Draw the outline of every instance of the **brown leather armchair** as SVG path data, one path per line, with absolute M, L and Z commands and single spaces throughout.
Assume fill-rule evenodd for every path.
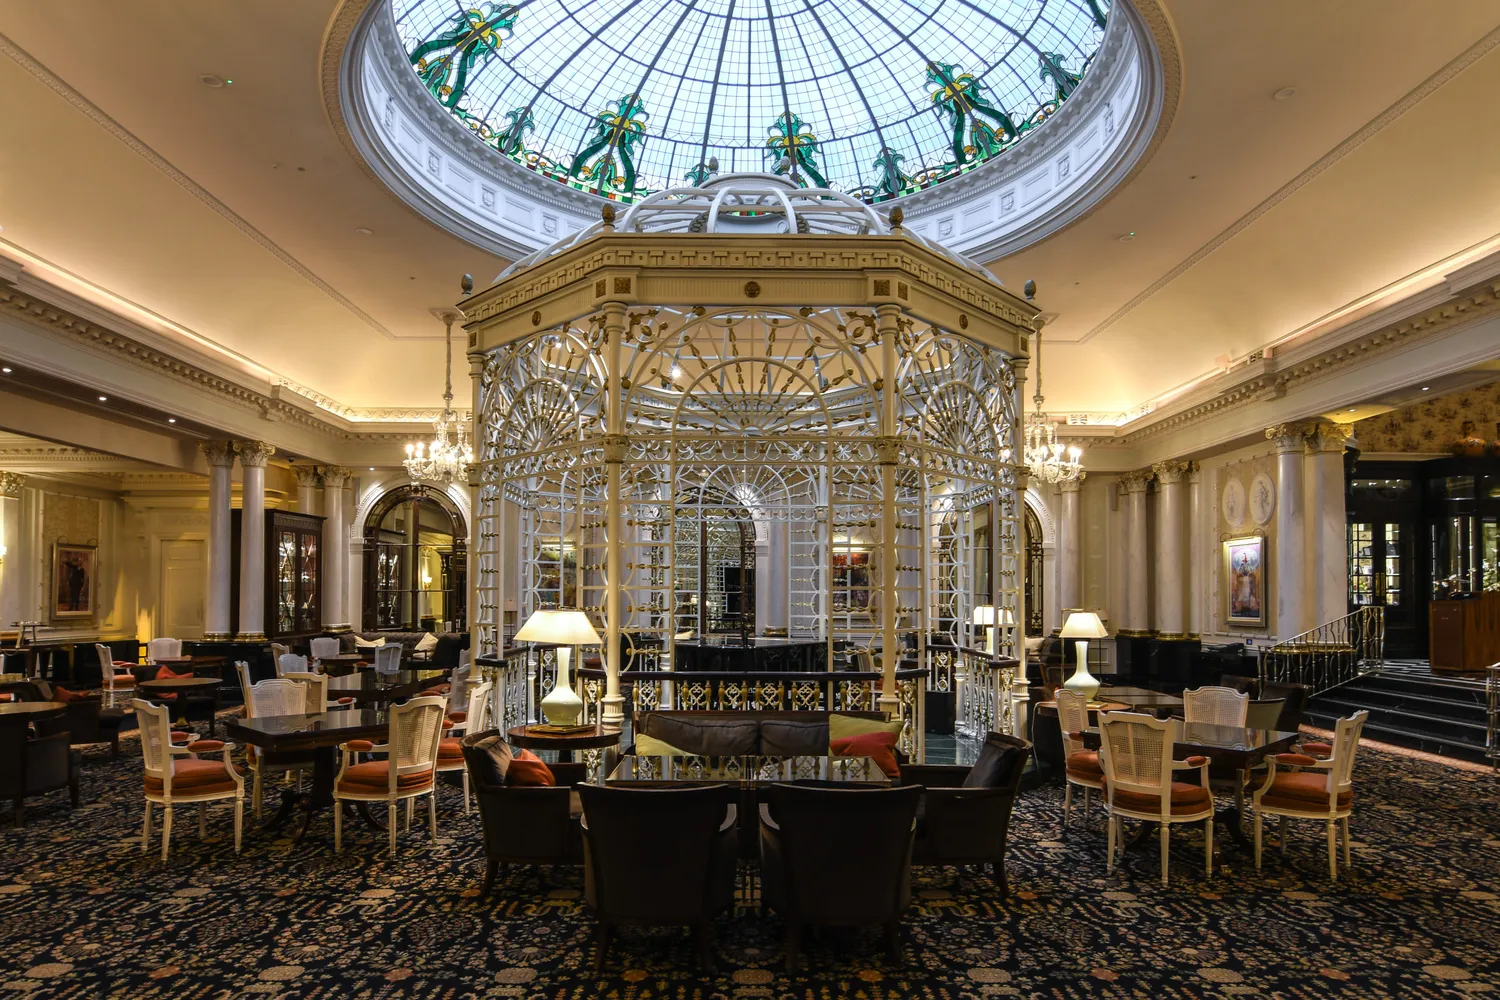
M 499 758 L 508 759 L 510 750 L 496 730 L 466 736 L 460 743 L 480 816 L 487 867 L 481 890 L 482 897 L 488 897 L 500 872 L 510 864 L 537 865 L 578 865 L 583 859 L 579 820 L 582 811 L 579 796 L 573 786 L 587 781 L 587 766 L 582 763 L 556 763 L 548 765 L 558 783 L 554 786 L 518 786 L 504 784 L 499 761 L 490 752 L 494 747 Z
M 78 774 L 80 755 L 70 748 L 66 731 L 46 736 L 32 736 L 24 716 L 0 717 L 0 760 L 11 762 L 0 768 L 0 798 L 9 798 L 13 804 L 12 819 L 18 828 L 24 821 L 24 799 L 64 788 L 70 789 L 71 805 L 77 807 L 79 794 Z
M 902 784 L 925 786 L 917 812 L 912 864 L 922 865 L 989 864 L 1002 899 L 1008 895 L 1008 883 L 1004 863 L 1011 812 L 1032 747 L 1028 740 L 995 732 L 989 734 L 974 766 L 913 764 L 902 766 Z
M 713 969 L 710 921 L 733 905 L 737 857 L 735 790 L 723 784 L 699 787 L 630 789 L 583 785 L 578 790 L 582 798 L 586 901 L 598 919 L 597 971 L 602 970 L 616 925 L 692 926 L 703 971 Z
M 832 926 L 882 925 L 891 961 L 900 964 L 899 921 L 910 905 L 910 874 L 915 816 L 923 790 L 919 785 L 887 789 L 846 790 L 777 784 L 767 788 L 760 811 L 762 910 L 773 909 L 786 921 L 785 953 L 788 972 L 796 968 L 802 931 L 805 925 Z M 831 836 L 832 830 L 845 830 L 846 836 Z

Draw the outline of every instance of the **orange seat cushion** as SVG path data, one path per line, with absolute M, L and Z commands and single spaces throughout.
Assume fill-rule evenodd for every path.
M 1066 762 L 1066 769 L 1070 772 L 1076 772 L 1079 777 L 1103 780 L 1103 771 L 1097 751 L 1077 751 L 1068 755 Z
M 438 754 L 440 759 L 462 759 L 462 751 L 460 739 L 445 739 L 440 742 Z
M 385 791 L 389 788 L 389 765 L 387 761 L 374 761 L 352 765 L 345 770 L 339 781 L 339 790 L 367 794 Z M 433 772 L 428 770 L 399 776 L 397 782 L 398 791 L 410 791 L 428 786 L 433 782 Z
M 218 760 L 178 757 L 173 760 L 173 778 L 172 782 L 174 793 L 197 795 L 223 791 L 233 791 L 237 786 L 226 770 L 222 759 Z M 145 777 L 145 789 L 151 793 L 162 793 L 165 783 L 159 778 L 148 773 Z
M 1171 814 L 1187 814 L 1196 813 L 1212 807 L 1213 801 L 1211 791 L 1204 787 L 1184 782 L 1171 782 Z M 1114 806 L 1132 811 L 1161 813 L 1160 795 L 1117 790 L 1113 797 Z
M 1271 788 L 1267 790 L 1260 800 L 1261 805 L 1299 810 L 1326 808 L 1329 801 L 1326 773 L 1312 771 L 1294 772 L 1277 771 Z M 1337 808 L 1341 810 L 1352 807 L 1353 794 L 1351 790 L 1337 794 Z

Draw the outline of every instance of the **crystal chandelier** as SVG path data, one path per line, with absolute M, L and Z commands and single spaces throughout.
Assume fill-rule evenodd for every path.
M 419 441 L 407 443 L 405 447 L 406 458 L 403 464 L 413 482 L 426 481 L 446 484 L 456 481 L 463 482 L 467 480 L 467 466 L 474 459 L 469 439 L 468 420 L 453 412 L 451 404 L 453 398 L 451 374 L 452 353 L 451 338 L 453 321 L 460 315 L 456 310 L 448 309 L 439 313 L 446 324 L 446 357 L 444 407 L 442 413 L 434 423 L 434 436 L 430 442 Z
M 1027 415 L 1026 422 L 1024 461 L 1029 468 L 1030 476 L 1049 484 L 1055 484 L 1080 480 L 1084 474 L 1081 461 L 1082 451 L 1078 446 L 1066 446 L 1056 439 L 1055 425 L 1043 408 L 1041 357 L 1040 346 L 1041 333 L 1039 329 L 1034 336 L 1034 352 L 1037 368 L 1037 380 L 1033 411 Z

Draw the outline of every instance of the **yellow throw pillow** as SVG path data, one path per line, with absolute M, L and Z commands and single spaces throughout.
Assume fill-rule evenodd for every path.
M 355 641 L 356 649 L 372 649 L 381 647 L 385 645 L 387 641 L 383 637 L 375 641 L 367 640 L 360 636 L 355 635 Z
M 887 722 L 881 720 L 831 713 L 829 717 L 829 731 L 830 753 L 832 744 L 836 741 L 848 737 L 877 732 L 888 732 L 894 734 L 898 742 L 904 728 L 904 720 L 898 719 Z
M 646 734 L 640 734 L 635 737 L 635 755 L 640 756 L 688 756 L 689 754 L 661 740 Z

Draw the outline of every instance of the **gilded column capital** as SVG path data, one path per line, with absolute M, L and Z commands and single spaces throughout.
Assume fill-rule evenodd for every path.
M 318 469 L 322 483 L 325 489 L 341 489 L 354 474 L 352 470 L 339 466 L 323 466 Z
M 321 473 L 317 466 L 294 466 L 292 470 L 299 487 L 315 487 L 321 484 Z
M 1299 452 L 1304 449 L 1308 427 L 1304 424 L 1292 422 L 1280 424 L 1269 427 L 1265 430 L 1265 437 L 1273 442 L 1278 453 Z
M 1188 462 L 1187 482 L 1191 485 L 1197 485 L 1201 483 L 1202 479 L 1202 470 L 1201 463 L 1194 461 Z
M 1175 485 L 1184 481 L 1189 472 L 1190 462 L 1175 460 L 1154 463 L 1150 470 L 1160 485 Z
M 1079 492 L 1082 482 L 1087 476 L 1087 472 L 1080 472 L 1076 478 L 1063 480 L 1058 484 L 1061 492 L 1066 493 L 1075 493 Z
M 26 476 L 18 473 L 5 471 L 0 473 L 0 495 L 10 498 L 18 497 L 26 482 Z
M 275 453 L 275 448 L 267 442 L 245 440 L 234 442 L 234 449 L 240 460 L 242 467 L 249 468 L 265 468 L 268 459 Z
M 1153 472 L 1149 470 L 1136 470 L 1120 474 L 1118 482 L 1120 491 L 1125 494 L 1144 493 L 1148 483 L 1153 477 Z
M 1309 428 L 1306 435 L 1306 448 L 1309 453 L 1342 453 L 1353 436 L 1353 428 L 1351 424 L 1328 423 L 1318 423 Z
M 235 442 L 226 440 L 213 440 L 201 442 L 199 446 L 209 465 L 213 467 L 232 467 L 235 460 Z
M 629 445 L 629 436 L 624 434 L 605 434 L 599 439 L 602 447 L 605 463 L 621 463 L 625 461 Z
M 899 437 L 891 436 L 882 436 L 875 439 L 873 443 L 877 458 L 877 463 L 881 465 L 898 465 L 902 441 Z

